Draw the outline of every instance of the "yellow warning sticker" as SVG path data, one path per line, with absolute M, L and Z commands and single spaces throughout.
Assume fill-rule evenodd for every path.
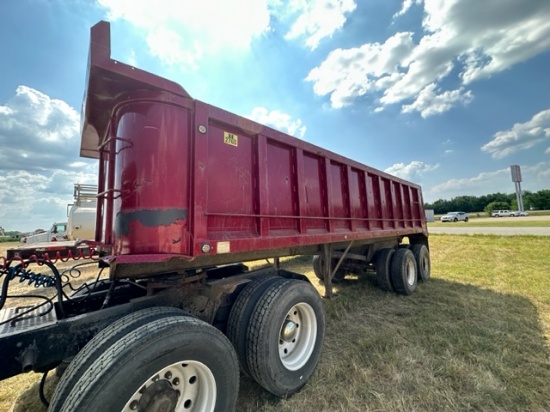
M 224 131 L 224 143 L 230 145 L 234 146 L 238 146 L 238 136 L 232 133 Z

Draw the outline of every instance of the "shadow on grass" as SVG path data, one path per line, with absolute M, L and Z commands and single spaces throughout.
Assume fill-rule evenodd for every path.
M 475 286 L 435 279 L 420 285 L 412 296 L 405 297 L 379 291 L 373 274 L 344 281 L 336 286 L 338 298 L 325 302 L 327 317 L 327 333 L 322 360 L 314 376 L 300 393 L 286 400 L 281 400 L 269 394 L 249 379 L 242 380 L 237 411 L 314 411 L 343 410 L 347 411 L 474 410 L 508 411 L 521 410 L 543 411 L 550 410 L 550 396 L 546 388 L 550 380 L 550 353 L 542 331 L 536 307 L 526 297 L 503 294 Z M 294 264 L 306 263 L 302 259 Z
M 346 280 L 335 287 L 339 297 L 325 302 L 327 328 L 324 349 L 318 369 L 305 387 L 297 394 L 288 399 L 279 399 L 261 388 L 252 380 L 242 375 L 237 411 L 424 411 L 486 410 L 490 411 L 550 411 L 550 396 L 547 390 L 550 379 L 550 353 L 542 331 L 536 306 L 522 296 L 503 294 L 474 286 L 438 279 L 421 284 L 413 295 L 406 297 L 380 291 L 376 286 L 376 278 L 371 274 Z M 36 396 L 36 385 L 20 397 L 16 412 L 45 410 L 29 399 Z M 287 259 L 284 268 L 308 273 L 314 284 L 318 284 L 311 272 L 309 258 Z M 53 387 L 55 378 L 49 380 Z

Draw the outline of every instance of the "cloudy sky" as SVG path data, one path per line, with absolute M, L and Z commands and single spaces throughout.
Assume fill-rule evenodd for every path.
M 422 185 L 425 201 L 498 192 L 513 193 L 509 165 L 518 164 L 522 169 L 524 190 L 550 189 L 550 2 L 546 0 L 225 0 L 20 0 L 0 2 L 0 226 L 9 230 L 30 231 L 64 219 L 74 183 L 95 183 L 97 170 L 96 162 L 79 158 L 80 109 L 84 91 L 90 27 L 100 20 L 111 21 L 113 58 L 176 81 L 194 97 L 261 122 L 338 153 Z

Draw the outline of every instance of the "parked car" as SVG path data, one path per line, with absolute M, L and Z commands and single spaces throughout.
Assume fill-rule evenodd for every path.
M 441 222 L 454 222 L 461 221 L 468 222 L 469 219 L 467 213 L 463 212 L 448 212 L 448 213 L 444 215 L 440 218 Z
M 493 217 L 508 217 L 527 216 L 528 214 L 529 213 L 523 211 L 519 211 L 501 210 L 494 210 L 491 215 Z
M 513 212 L 512 212 L 509 210 L 493 210 L 493 212 L 491 214 L 492 217 L 508 217 L 513 216 Z

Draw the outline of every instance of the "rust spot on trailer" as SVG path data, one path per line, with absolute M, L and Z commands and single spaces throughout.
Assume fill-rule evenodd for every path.
M 130 224 L 132 222 L 139 221 L 144 226 L 150 227 L 163 226 L 168 226 L 179 220 L 187 218 L 188 213 L 187 209 L 168 209 L 164 210 L 141 210 L 130 212 L 119 212 L 116 217 L 115 226 L 116 233 L 124 236 L 128 235 Z

